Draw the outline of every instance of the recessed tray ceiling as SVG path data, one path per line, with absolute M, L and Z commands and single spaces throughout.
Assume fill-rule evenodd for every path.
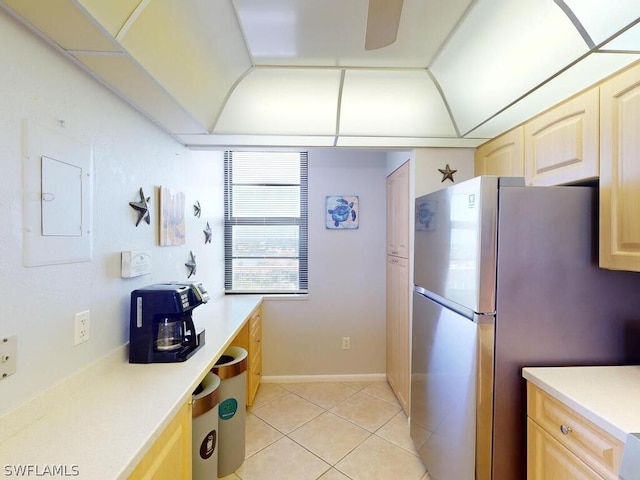
M 183 143 L 200 147 L 228 145 L 313 145 L 396 147 L 443 146 L 473 146 L 499 134 L 640 58 L 640 2 L 583 0 L 403 0 L 396 42 L 382 48 L 364 50 L 369 0 L 112 0 L 0 0 L 0 5 Z

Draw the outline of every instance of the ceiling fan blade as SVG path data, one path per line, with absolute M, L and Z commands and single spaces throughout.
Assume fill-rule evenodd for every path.
M 365 50 L 375 50 L 389 45 L 396 41 L 403 3 L 403 0 L 369 0 L 365 44 Z

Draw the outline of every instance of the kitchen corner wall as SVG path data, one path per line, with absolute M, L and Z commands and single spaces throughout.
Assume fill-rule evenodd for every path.
M 223 282 L 222 215 L 222 152 L 191 152 L 172 139 L 59 53 L 0 11 L 0 173 L 0 337 L 17 335 L 17 373 L 0 381 L 0 415 L 74 374 L 128 342 L 129 300 L 131 290 L 151 283 L 187 279 L 186 262 L 191 249 L 196 256 L 198 267 L 193 280 L 203 281 L 213 296 L 222 294 Z M 93 259 L 89 262 L 26 268 L 22 261 L 23 250 L 22 127 L 24 121 L 50 128 L 92 146 L 94 162 L 93 189 Z M 186 246 L 158 247 L 158 188 L 161 184 L 183 191 L 186 196 Z M 153 273 L 132 279 L 120 279 L 120 257 L 122 250 L 151 250 Z M 139 187 L 151 198 L 151 226 L 143 222 L 136 228 L 136 213 L 127 203 L 138 200 Z M 74 314 L 90 309 L 90 340 L 74 347 Z M 213 231 L 213 243 L 205 245 L 203 230 L 208 220 Z M 197 199 L 202 207 L 202 218 L 194 218 L 192 205 Z
M 369 374 L 385 373 L 386 349 L 385 345 L 386 205 L 385 152 L 334 150 L 309 150 L 309 294 L 307 300 L 269 300 L 264 303 L 263 346 L 263 375 L 270 376 Z M 326 195 L 358 195 L 360 207 L 359 216 L 359 228 L 354 230 L 333 230 L 325 228 L 325 199 Z M 351 337 L 351 350 L 342 350 L 342 337 Z

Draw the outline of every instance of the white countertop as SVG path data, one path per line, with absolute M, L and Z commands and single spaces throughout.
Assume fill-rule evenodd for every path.
M 75 465 L 80 479 L 126 479 L 146 452 L 182 405 L 190 399 L 192 392 L 228 346 L 261 301 L 261 297 L 227 296 L 212 300 L 196 308 L 193 315 L 196 328 L 205 328 L 205 344 L 192 357 L 181 363 L 157 364 L 128 364 L 128 345 L 123 347 L 83 372 L 0 418 L 0 465 L 37 465 L 41 469 L 48 465 L 65 465 L 70 473 Z
M 532 367 L 523 369 L 523 377 L 557 399 L 561 401 L 624 443 L 626 442 L 628 433 L 640 433 L 640 366 L 586 366 L 584 367 Z

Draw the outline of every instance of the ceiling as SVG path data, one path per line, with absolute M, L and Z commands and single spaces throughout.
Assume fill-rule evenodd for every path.
M 187 146 L 329 146 L 393 148 L 477 146 L 640 58 L 640 1 L 619 0 L 370 0 L 372 4 L 398 3 L 402 5 L 396 40 L 381 48 L 365 49 L 369 0 L 52 0 L 0 0 L 1 6 Z

